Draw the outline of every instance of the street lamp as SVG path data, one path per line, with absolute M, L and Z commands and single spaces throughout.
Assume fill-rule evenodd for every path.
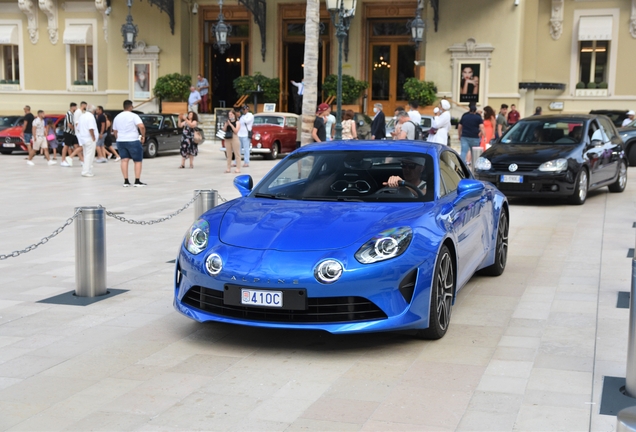
M 132 0 L 127 1 L 128 10 L 128 14 L 126 19 L 126 23 L 122 25 L 121 30 L 122 35 L 124 40 L 123 43 L 123 47 L 130 54 L 135 47 L 136 43 L 136 37 L 138 33 L 138 27 L 133 24 L 133 19 L 131 13 Z
M 219 21 L 211 27 L 215 35 L 216 41 L 213 46 L 222 54 L 224 53 L 226 49 L 230 47 L 230 43 L 228 41 L 228 37 L 231 33 L 232 27 L 230 24 L 226 24 L 224 20 L 224 16 L 222 10 L 223 0 L 219 0 L 219 4 L 220 12 L 218 17 Z
M 420 2 L 418 2 L 418 7 L 416 10 L 415 18 L 407 23 L 407 27 L 410 28 L 412 40 L 415 44 L 416 52 L 418 51 L 420 43 L 422 43 L 425 29 L 425 22 L 422 20 L 421 15 L 422 10 Z
M 338 140 L 342 139 L 342 67 L 343 45 L 349 29 L 351 20 L 355 14 L 356 4 L 356 0 L 326 0 L 327 8 L 331 16 L 332 21 L 336 30 L 336 36 L 338 40 L 338 69 L 337 92 L 337 110 L 336 114 L 335 139 Z

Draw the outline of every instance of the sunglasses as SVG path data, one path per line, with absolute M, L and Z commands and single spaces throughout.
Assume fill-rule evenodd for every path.
M 420 165 L 413 163 L 402 163 L 401 166 L 402 168 L 411 169 L 411 170 L 415 169 Z

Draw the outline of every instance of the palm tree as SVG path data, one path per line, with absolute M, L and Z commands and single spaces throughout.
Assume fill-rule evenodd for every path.
M 305 145 L 314 141 L 311 136 L 315 115 L 318 97 L 317 93 L 318 75 L 319 32 L 320 18 L 320 0 L 307 0 L 305 31 L 304 77 L 304 89 L 302 111 L 302 125 L 301 144 Z

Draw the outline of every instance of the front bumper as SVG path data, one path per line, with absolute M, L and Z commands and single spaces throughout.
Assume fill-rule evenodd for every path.
M 531 172 L 519 172 L 511 173 L 507 171 L 476 171 L 474 174 L 476 178 L 483 181 L 487 181 L 493 184 L 503 193 L 507 196 L 570 196 L 574 193 L 575 185 L 576 175 L 569 170 L 560 173 L 540 172 L 535 170 Z M 502 176 L 511 174 L 523 176 L 523 183 L 514 183 L 502 182 Z

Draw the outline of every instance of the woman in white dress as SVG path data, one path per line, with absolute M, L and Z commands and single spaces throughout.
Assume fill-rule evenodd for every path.
M 431 126 L 436 129 L 436 133 L 429 139 L 429 142 L 433 142 L 448 145 L 448 136 L 451 125 L 451 117 L 449 111 L 451 107 L 450 103 L 445 99 L 443 99 L 440 104 L 440 108 L 441 112 L 439 116 L 435 117 Z

